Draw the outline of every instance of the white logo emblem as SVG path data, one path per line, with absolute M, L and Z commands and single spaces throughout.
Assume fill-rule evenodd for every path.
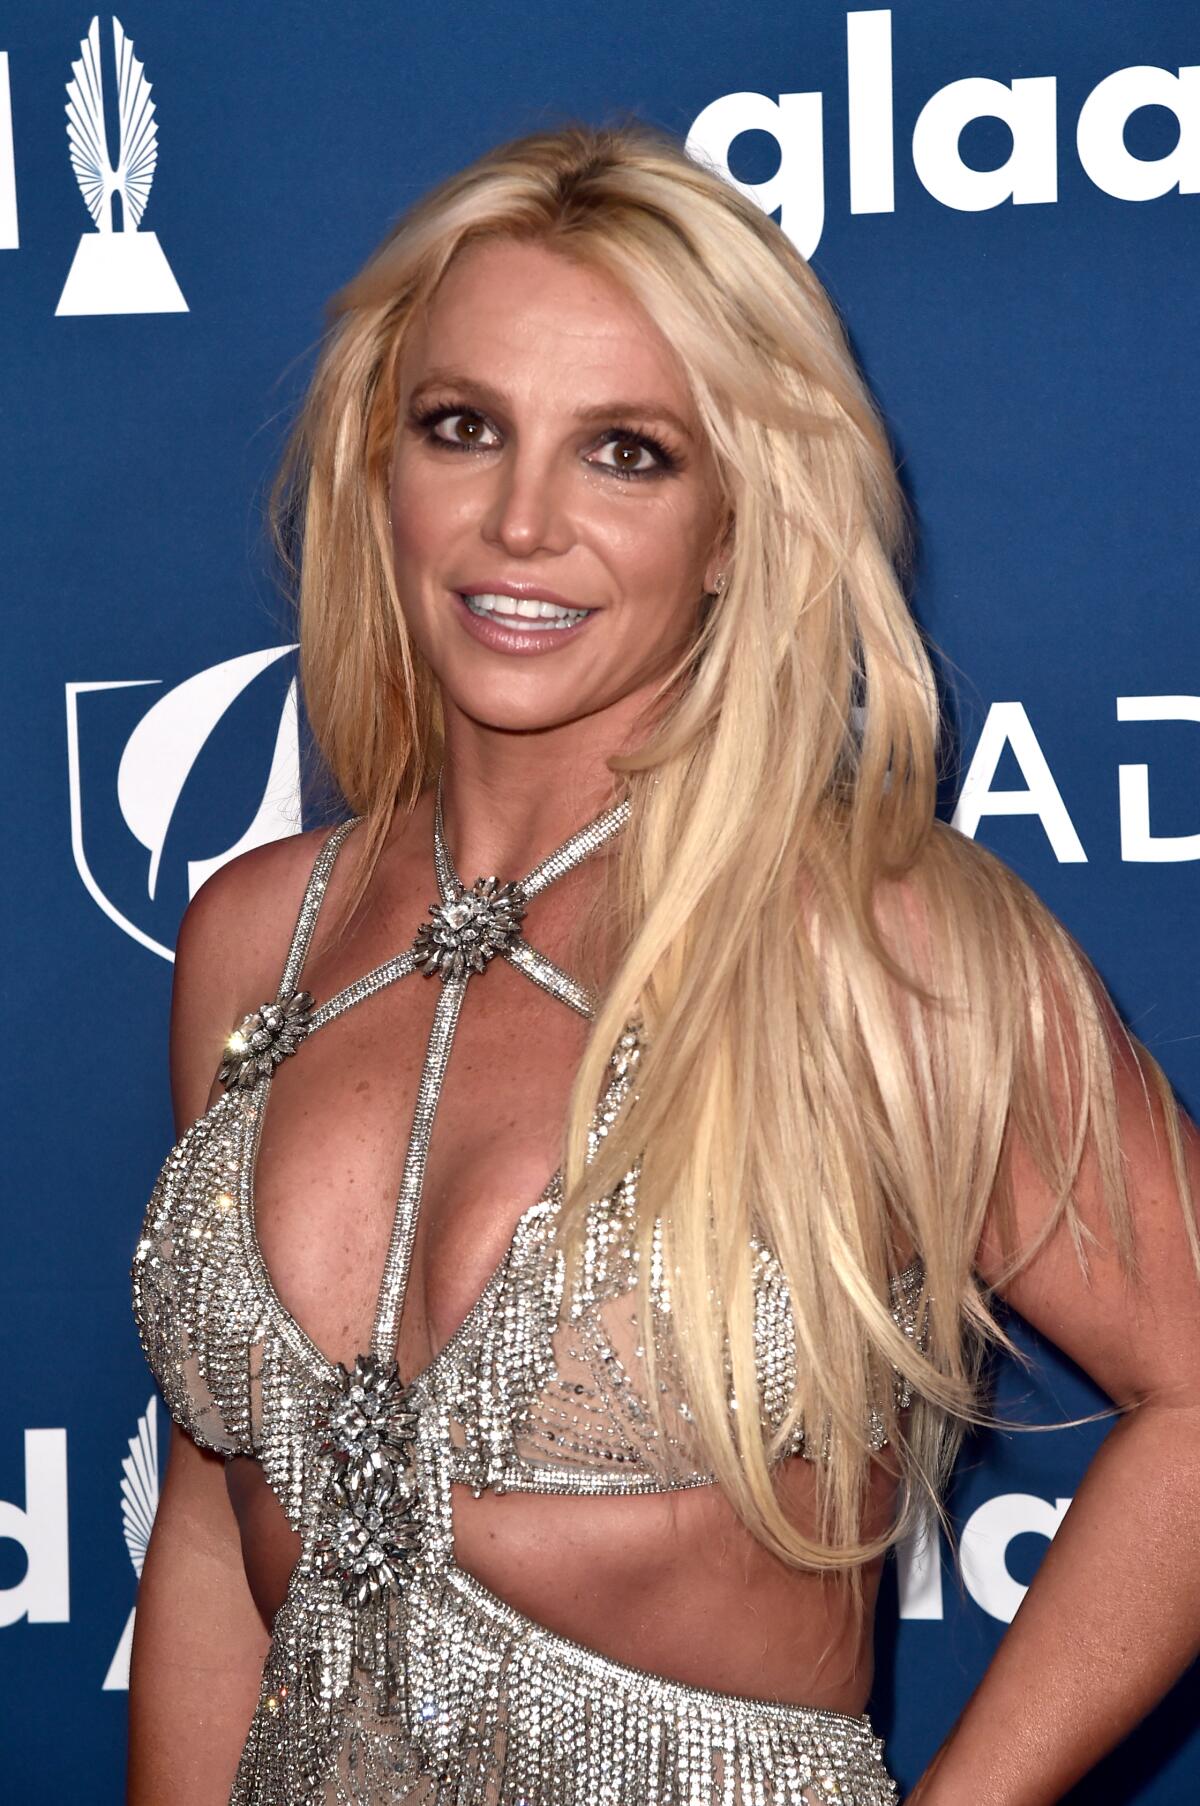
M 155 234 L 138 230 L 148 199 L 157 159 L 157 127 L 149 82 L 118 19 L 112 18 L 119 142 L 116 165 L 110 159 L 105 121 L 98 15 L 94 16 L 68 83 L 67 132 L 71 164 L 97 231 L 82 236 L 55 313 L 61 316 L 189 311 Z M 114 208 L 120 202 L 120 226 L 115 225 Z
M 156 1396 L 152 1393 L 143 1414 L 138 1418 L 136 1435 L 128 1441 L 128 1455 L 122 1460 L 121 1505 L 124 1538 L 136 1576 L 140 1579 L 160 1494 Z M 124 1629 L 104 1680 L 102 1690 L 127 1690 L 136 1606 L 130 1610 Z
M 1003 205 L 1057 204 L 1061 130 L 1057 77 L 1047 74 L 1004 81 L 975 76 L 953 81 L 933 92 L 912 122 L 900 119 L 902 133 L 911 133 L 911 158 L 917 180 L 938 203 L 957 212 L 981 212 Z M 1084 173 L 1099 191 L 1126 202 L 1144 202 L 1176 191 L 1182 196 L 1200 194 L 1200 64 L 1174 70 L 1138 63 L 1103 77 L 1086 97 L 1074 121 L 1074 147 Z M 779 209 L 781 227 L 805 257 L 814 255 L 825 224 L 825 111 L 823 91 L 768 93 L 738 89 L 717 96 L 694 118 L 686 147 L 769 213 Z M 846 15 L 846 108 L 850 214 L 892 213 L 896 209 L 892 10 L 871 8 Z M 999 168 L 978 171 L 963 160 L 958 144 L 965 127 L 983 117 L 1002 121 L 1012 137 L 1011 154 Z M 1127 122 L 1141 108 L 1159 108 L 1175 115 L 1179 130 L 1174 148 L 1154 158 L 1136 156 L 1124 142 Z M 730 169 L 730 154 L 737 138 L 755 131 L 775 138 L 780 158 L 773 174 L 760 181 L 740 181 Z
M 0 51 L 0 249 L 16 249 L 19 245 L 19 237 L 14 153 L 12 131 L 11 95 L 7 52 Z
M 249 823 L 223 851 L 185 860 L 186 897 L 174 896 L 162 882 L 164 849 L 189 775 L 227 713 L 259 675 L 296 649 L 284 645 L 246 654 L 204 669 L 159 696 L 129 730 L 127 709 L 117 708 L 118 721 L 97 719 L 93 732 L 85 734 L 86 697 L 95 712 L 103 699 L 119 704 L 112 693 L 140 690 L 160 680 L 117 680 L 66 684 L 66 704 L 72 849 L 77 870 L 90 895 L 107 916 L 142 945 L 169 960 L 181 905 L 228 859 L 300 828 L 300 756 L 296 681 L 290 681 L 279 713 L 266 779 L 255 807 L 253 786 L 246 803 Z M 226 819 L 205 827 L 220 848 L 229 831 L 229 785 L 220 785 L 205 800 Z M 239 738 L 235 763 L 239 774 L 267 764 L 266 747 Z M 83 772 L 90 773 L 86 795 Z

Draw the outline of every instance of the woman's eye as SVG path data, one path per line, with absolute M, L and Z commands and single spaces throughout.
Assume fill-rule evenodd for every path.
M 678 462 L 668 450 L 646 435 L 632 430 L 613 428 L 588 457 L 588 461 L 617 476 L 635 478 L 674 471 Z M 457 451 L 491 450 L 503 445 L 502 435 L 480 412 L 469 408 L 443 407 L 413 414 L 413 424 L 432 443 Z
M 641 438 L 625 433 L 616 433 L 599 448 L 601 453 L 611 453 L 612 457 L 597 457 L 602 467 L 626 475 L 641 475 L 660 467 L 662 461 Z
M 440 442 L 461 449 L 473 449 L 479 447 L 490 447 L 496 440 L 494 429 L 479 415 L 471 411 L 462 411 L 452 414 L 445 414 L 431 424 L 431 436 Z

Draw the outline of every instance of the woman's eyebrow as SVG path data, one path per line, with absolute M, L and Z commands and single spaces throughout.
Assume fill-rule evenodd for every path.
M 694 438 L 693 429 L 673 410 L 661 402 L 641 400 L 614 400 L 588 406 L 576 411 L 576 418 L 584 422 L 623 417 L 662 421 L 671 426 L 683 437 L 689 440 Z
M 695 436 L 693 429 L 672 409 L 661 401 L 616 399 L 593 404 L 575 410 L 575 418 L 584 423 L 630 417 L 664 422 L 690 442 Z M 500 412 L 508 412 L 510 405 L 506 397 L 484 380 L 449 368 L 428 371 L 415 386 L 410 395 L 410 405 L 417 402 L 427 391 L 442 388 L 454 389 L 475 394 L 489 407 Z

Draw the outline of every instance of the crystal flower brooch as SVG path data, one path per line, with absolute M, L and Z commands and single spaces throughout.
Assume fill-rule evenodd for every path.
M 518 939 L 526 905 L 520 883 L 500 884 L 494 876 L 478 878 L 470 889 L 460 886 L 448 901 L 429 904 L 432 921 L 421 924 L 412 947 L 418 969 L 427 976 L 438 975 L 444 982 L 471 972 L 482 972 L 493 957 L 506 951 Z
M 228 1040 L 218 1076 L 223 1086 L 247 1089 L 268 1074 L 286 1057 L 296 1051 L 307 1030 L 314 999 L 309 992 L 300 989 L 278 1002 L 268 1002 L 246 1016 Z
M 420 1549 L 423 1519 L 415 1468 L 416 1405 L 393 1364 L 387 1369 L 372 1355 L 358 1355 L 351 1370 L 338 1363 L 340 1390 L 330 1412 L 324 1451 L 334 1457 L 326 1489 L 322 1524 L 316 1550 L 320 1573 L 339 1582 L 344 1603 L 364 1605 L 402 1582 Z

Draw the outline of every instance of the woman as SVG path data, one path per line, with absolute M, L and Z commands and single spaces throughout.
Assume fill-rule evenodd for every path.
M 898 585 L 903 511 L 886 441 L 824 292 L 771 220 L 653 131 L 575 129 L 525 138 L 484 158 L 413 210 L 341 295 L 277 496 L 284 532 L 298 536 L 302 680 L 317 744 L 355 818 L 233 860 L 196 895 L 180 935 L 171 1052 L 181 1142 L 164 1166 L 134 1258 L 135 1313 L 178 1425 L 141 1590 L 133 1660 L 131 1802 L 434 1802 L 848 1801 L 873 1806 L 896 1795 L 868 1720 L 872 1612 L 883 1555 L 943 1484 L 964 1424 L 980 1418 L 979 1369 L 997 1293 L 1049 1334 L 1123 1407 L 981 1688 L 914 1795 L 922 1804 L 1053 1801 L 1168 1688 L 1196 1648 L 1197 1256 L 1187 1165 L 1196 1155 L 1156 1064 L 1122 1032 L 1081 954 L 1025 888 L 982 850 L 934 822 L 936 708 L 929 664 Z

